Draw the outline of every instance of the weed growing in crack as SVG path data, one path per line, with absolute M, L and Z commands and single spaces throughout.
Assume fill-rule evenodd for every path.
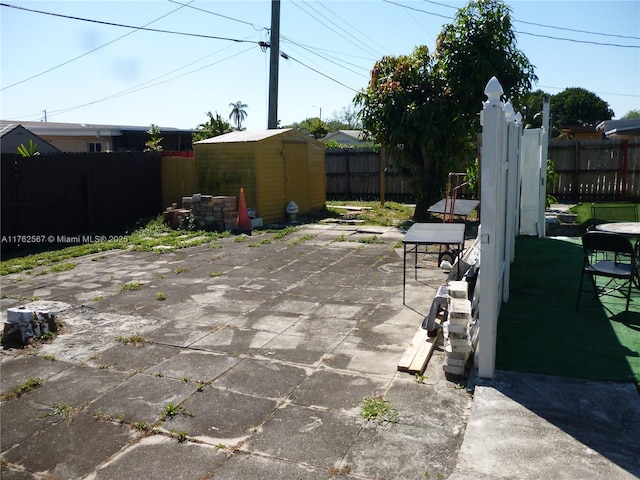
M 72 422 L 73 412 L 72 408 L 69 405 L 61 403 L 54 403 L 51 407 L 49 412 L 46 413 L 39 417 L 40 420 L 46 420 L 56 415 L 66 419 L 67 427 Z
M 374 420 L 380 422 L 386 421 L 392 423 L 398 423 L 398 411 L 387 399 L 381 396 L 376 396 L 374 397 L 364 397 L 362 408 L 360 415 L 367 420 Z
M 28 393 L 36 388 L 42 386 L 43 382 L 40 378 L 34 378 L 30 378 L 24 383 L 13 388 L 6 394 L 2 396 L 2 400 L 7 400 L 15 398 L 18 398 L 22 395 Z

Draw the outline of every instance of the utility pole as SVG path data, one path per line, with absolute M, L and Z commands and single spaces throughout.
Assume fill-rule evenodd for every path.
M 280 0 L 272 0 L 271 30 L 270 47 L 270 65 L 269 86 L 268 129 L 277 129 L 278 117 L 277 109 L 278 103 L 278 84 L 279 62 L 280 10 Z

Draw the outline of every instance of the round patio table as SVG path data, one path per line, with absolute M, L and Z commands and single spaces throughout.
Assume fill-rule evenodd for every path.
M 607 223 L 596 225 L 596 230 L 607 232 L 620 234 L 629 236 L 640 237 L 640 222 L 614 222 L 612 223 Z
M 640 287 L 640 222 L 614 222 L 601 224 L 595 226 L 596 230 L 605 232 L 618 234 L 635 238 L 635 243 L 634 245 L 636 261 L 636 274 L 634 280 L 634 282 L 639 289 Z

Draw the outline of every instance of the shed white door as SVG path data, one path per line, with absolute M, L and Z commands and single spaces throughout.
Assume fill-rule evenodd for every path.
M 305 213 L 309 211 L 309 187 L 308 164 L 308 158 L 307 143 L 284 142 L 285 176 L 285 191 L 286 203 L 293 201 L 298 205 L 300 213 Z

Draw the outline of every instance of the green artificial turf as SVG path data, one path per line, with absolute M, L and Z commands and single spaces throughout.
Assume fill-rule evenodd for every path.
M 582 262 L 582 248 L 579 239 L 518 237 L 516 241 L 516 257 L 511 267 L 510 300 L 502 306 L 499 317 L 497 338 L 496 367 L 500 369 L 600 380 L 640 383 L 640 290 L 635 286 L 628 316 L 624 319 L 624 299 L 608 296 L 595 301 L 591 292 L 583 293 L 579 312 L 575 310 Z M 588 286 L 589 279 L 585 277 Z

